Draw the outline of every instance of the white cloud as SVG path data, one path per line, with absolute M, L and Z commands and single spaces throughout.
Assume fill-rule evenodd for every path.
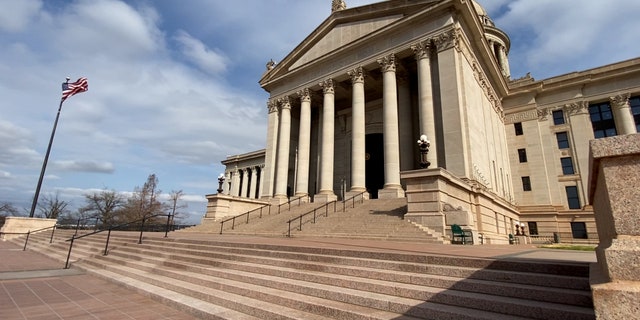
M 0 6 L 3 10 L 0 10 L 0 30 L 4 30 L 10 32 L 18 32 L 24 29 L 31 21 L 34 16 L 38 14 L 42 6 L 42 1 L 38 0 L 22 0 L 18 1 L 12 0 L 4 0 L 0 2 Z
M 210 49 L 199 40 L 194 38 L 186 32 L 182 30 L 179 30 L 174 38 L 181 46 L 183 54 L 193 63 L 203 70 L 213 75 L 221 73 L 225 71 L 227 67 L 226 65 L 228 59 L 216 49 Z
M 105 162 L 89 160 L 61 160 L 59 161 L 55 161 L 54 165 L 57 169 L 67 171 L 97 172 L 98 173 L 113 173 L 115 170 L 113 164 L 109 162 Z

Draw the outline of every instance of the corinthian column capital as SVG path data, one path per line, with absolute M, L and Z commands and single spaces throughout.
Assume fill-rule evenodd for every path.
M 395 54 L 393 53 L 376 60 L 383 70 L 383 72 L 396 72 Z
M 457 29 L 452 29 L 442 33 L 434 38 L 434 43 L 439 51 L 443 51 L 448 49 L 453 48 L 459 49 L 460 31 Z
M 296 93 L 299 97 L 301 102 L 310 102 L 311 100 L 311 94 L 309 89 L 308 88 L 304 88 L 304 89 L 297 91 Z
M 610 97 L 611 105 L 614 108 L 618 108 L 627 107 L 629 103 L 630 94 L 628 93 L 624 93 L 626 94 L 615 95 L 617 96 Z
M 417 43 L 417 44 L 411 46 L 411 49 L 414 53 L 416 61 L 417 60 L 425 59 L 429 59 L 430 57 L 430 51 L 432 47 L 430 40 L 425 40 L 427 41 L 422 41 Z
M 323 88 L 323 93 L 326 94 L 334 94 L 335 92 L 333 79 L 327 79 L 323 81 L 318 84 Z
M 273 100 L 274 99 L 269 99 L 267 102 L 268 113 L 273 113 L 278 111 L 278 105 L 277 101 Z
M 288 96 L 286 96 L 278 99 L 278 103 L 282 109 L 289 109 L 291 108 L 290 99 Z
M 360 66 L 358 66 L 358 67 L 351 70 L 347 71 L 347 74 L 351 77 L 352 83 L 364 83 L 364 80 L 365 74 L 362 67 Z

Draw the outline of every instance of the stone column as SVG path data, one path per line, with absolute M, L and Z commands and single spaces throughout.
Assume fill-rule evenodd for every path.
M 355 194 L 366 190 L 365 177 L 366 177 L 365 158 L 365 103 L 364 80 L 364 73 L 362 67 L 357 68 L 347 72 L 351 78 L 353 87 L 352 90 L 352 128 L 351 183 L 351 188 L 349 192 Z
M 435 116 L 434 107 L 432 85 L 430 59 L 431 46 L 429 42 L 425 41 L 412 46 L 417 62 L 418 74 L 418 87 L 420 131 L 420 135 L 425 134 L 432 143 L 428 155 L 428 161 L 431 163 L 430 168 L 438 167 L 438 153 L 436 141 Z M 420 137 L 416 137 L 416 140 Z
M 268 102 L 268 120 L 267 137 L 265 155 L 265 166 L 262 172 L 262 177 L 260 185 L 261 192 L 260 194 L 261 198 L 269 198 L 273 196 L 274 192 L 274 180 L 275 176 L 276 160 L 278 141 L 278 129 L 279 120 L 277 104 L 276 102 L 270 99 Z
M 416 158 L 414 152 L 416 149 L 415 142 L 416 138 L 413 132 L 413 120 L 411 108 L 411 102 L 410 81 L 406 70 L 398 71 L 398 114 L 400 127 L 399 130 L 400 152 L 400 170 L 403 171 L 415 169 Z
M 295 195 L 297 197 L 308 195 L 310 151 L 311 127 L 311 98 L 309 89 L 303 89 L 297 93 L 300 97 L 301 104 L 300 115 L 298 150 L 297 177 Z
M 396 75 L 395 55 L 391 54 L 377 60 L 382 69 L 383 77 L 383 132 L 384 154 L 384 171 L 385 181 L 384 188 L 379 191 L 379 198 L 395 198 L 404 196 L 404 192 L 400 183 L 399 135 Z
M 323 100 L 322 123 L 322 131 L 321 135 L 322 139 L 320 166 L 320 176 L 319 193 L 314 197 L 314 201 L 327 202 L 338 199 L 333 190 L 334 162 L 334 144 L 335 100 L 334 82 L 331 78 L 319 83 L 323 90 L 324 97 Z
M 617 132 L 620 135 L 636 133 L 636 127 L 634 118 L 630 107 L 629 100 L 630 94 L 623 94 L 610 98 L 611 105 L 614 116 L 615 123 Z
M 247 192 L 249 185 L 249 171 L 247 168 L 239 170 L 242 172 L 241 177 L 241 187 L 240 196 L 243 197 L 247 197 Z
M 598 268 L 592 267 L 590 279 L 595 313 L 597 319 L 632 319 L 638 317 L 638 301 L 640 301 L 640 214 L 640 201 L 640 187 L 640 174 L 640 133 L 590 140 L 590 201 L 593 205 L 599 240 L 599 244 L 596 250 Z
M 248 198 L 255 198 L 256 193 L 257 181 L 257 167 L 252 167 L 251 170 L 251 180 L 250 178 L 251 183 L 250 185 Z
M 285 97 L 278 100 L 280 107 L 280 132 L 278 142 L 276 181 L 276 188 L 274 197 L 282 199 L 287 199 L 288 168 L 289 162 L 290 135 L 291 127 L 291 105 L 288 97 Z
M 499 47 L 499 59 L 500 65 L 502 69 L 503 74 L 506 78 L 510 78 L 510 68 L 505 46 L 501 45 Z
M 239 189 L 240 185 L 240 173 L 238 169 L 236 168 L 232 173 L 231 180 L 231 184 L 230 189 L 231 187 L 230 194 L 232 196 L 238 196 L 240 191 Z

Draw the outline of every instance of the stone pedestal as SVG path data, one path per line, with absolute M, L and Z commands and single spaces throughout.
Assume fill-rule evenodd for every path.
M 590 202 L 593 204 L 600 242 L 596 250 L 598 261 L 592 271 L 591 281 L 596 315 L 598 319 L 627 319 L 636 318 L 640 312 L 640 240 L 640 134 L 631 134 L 590 141 Z

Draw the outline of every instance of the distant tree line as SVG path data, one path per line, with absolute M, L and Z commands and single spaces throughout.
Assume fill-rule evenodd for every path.
M 119 193 L 114 190 L 104 190 L 85 195 L 85 205 L 72 212 L 68 209 L 69 203 L 59 198 L 59 194 L 41 196 L 38 202 L 38 209 L 37 216 L 52 219 L 58 219 L 58 224 L 77 224 L 79 220 L 82 225 L 114 226 L 139 221 L 145 218 L 147 224 L 166 223 L 169 215 L 171 223 L 176 223 L 185 218 L 181 210 L 187 206 L 179 202 L 184 194 L 182 190 L 172 191 L 169 195 L 169 200 L 162 202 L 157 197 L 162 193 L 158 188 L 158 179 L 155 174 L 150 174 L 142 187 L 135 187 L 133 192 L 129 195 Z M 19 216 L 20 212 L 10 203 L 0 203 L 0 216 Z M 156 215 L 162 215 L 155 218 L 149 218 Z

